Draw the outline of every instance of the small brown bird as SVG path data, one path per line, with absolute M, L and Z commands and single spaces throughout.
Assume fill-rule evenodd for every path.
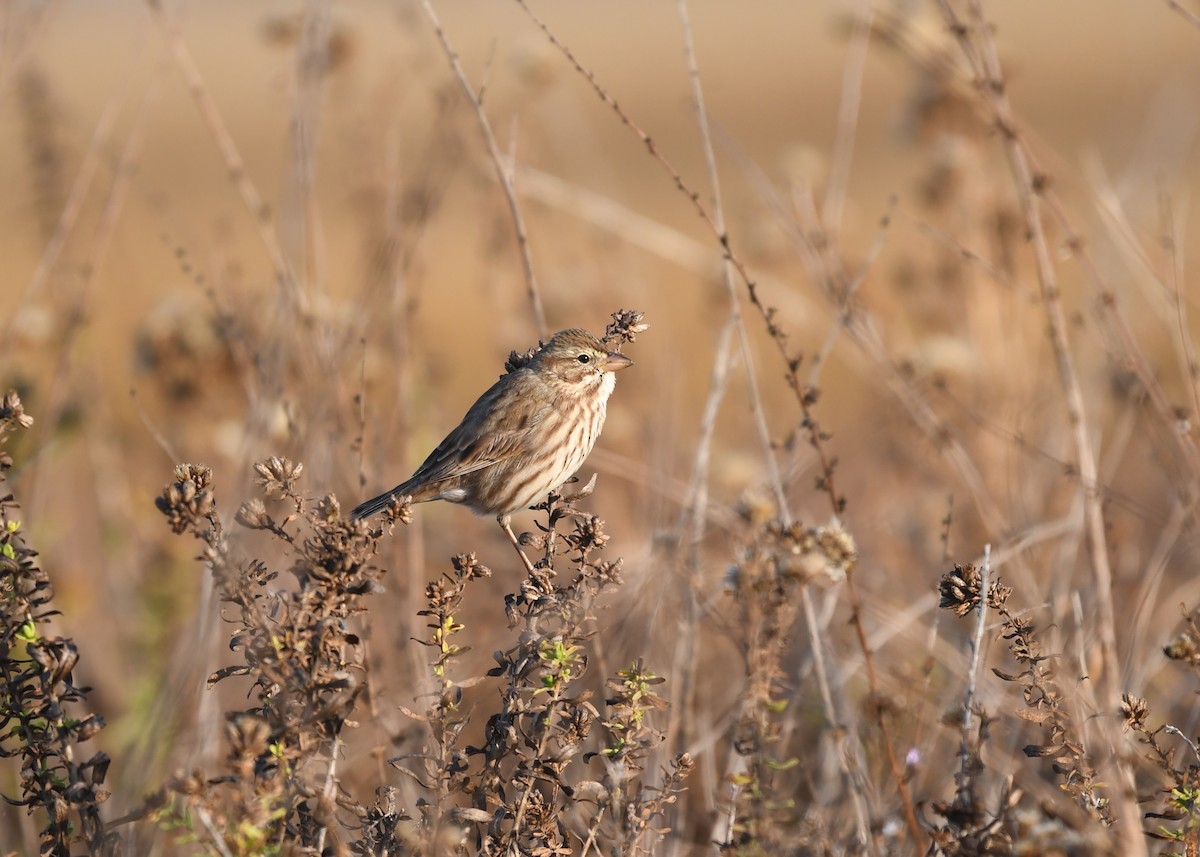
M 615 386 L 615 372 L 633 364 L 627 356 L 607 350 L 598 338 L 581 328 L 558 331 L 525 365 L 504 375 L 474 403 L 458 426 L 434 450 L 409 480 L 353 509 L 351 517 L 358 519 L 383 511 L 394 497 L 410 496 L 415 503 L 438 500 L 464 504 L 478 514 L 494 514 L 529 570 L 533 569 L 510 526 L 511 513 L 533 505 L 562 484 L 581 466 L 602 430 L 606 414 L 606 403 Z

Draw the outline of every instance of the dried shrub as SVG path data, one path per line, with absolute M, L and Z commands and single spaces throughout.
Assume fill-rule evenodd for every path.
M 47 819 L 40 832 L 39 853 L 51 857 L 68 857 L 74 843 L 85 843 L 91 854 L 114 854 L 116 836 L 105 832 L 99 806 L 110 796 L 103 786 L 111 759 L 100 751 L 81 761 L 79 747 L 104 728 L 104 718 L 85 710 L 89 688 L 74 683 L 81 652 L 70 638 L 50 634 L 50 622 L 58 612 L 50 605 L 55 594 L 49 577 L 37 562 L 37 552 L 26 544 L 13 495 L 5 490 L 7 472 L 14 462 L 2 446 L 13 429 L 23 429 L 33 424 L 16 393 L 10 390 L 0 403 L 0 758 L 20 758 L 20 798 L 4 797 L 10 804 L 26 807 L 29 813 L 44 812 Z
M 300 464 L 274 457 L 254 465 L 263 496 L 282 505 L 287 514 L 279 521 L 258 498 L 242 504 L 234 518 L 241 526 L 270 533 L 289 556 L 294 589 L 275 584 L 279 573 L 262 560 L 234 558 L 215 507 L 211 470 L 201 466 L 180 464 L 156 504 L 175 533 L 188 532 L 205 544 L 200 558 L 210 570 L 222 602 L 231 606 L 231 649 L 241 655 L 242 663 L 217 670 L 209 679 L 210 686 L 238 675 L 250 678 L 255 706 L 226 714 L 227 773 L 213 778 L 196 773 L 177 776 L 162 793 L 158 817 L 164 825 L 186 828 L 220 854 L 308 853 L 331 844 L 343 854 L 337 810 L 338 794 L 336 768 L 344 729 L 351 725 L 357 701 L 366 688 L 367 662 L 354 618 L 366 609 L 365 598 L 378 591 L 382 570 L 372 563 L 381 531 L 342 516 L 336 497 L 306 500 L 299 491 Z M 386 527 L 408 518 L 408 506 L 396 502 L 385 514 Z
M 771 519 L 755 527 L 727 581 L 737 605 L 735 632 L 745 665 L 746 685 L 732 734 L 733 750 L 741 759 L 740 770 L 733 774 L 730 836 L 719 845 L 723 854 L 765 854 L 792 849 L 798 840 L 809 845 L 815 834 L 800 831 L 801 808 L 794 801 L 802 768 L 799 758 L 780 754 L 782 725 L 795 691 L 787 685 L 783 662 L 788 653 L 790 635 L 800 604 L 800 588 L 815 582 L 843 581 L 858 559 L 852 537 L 839 526 L 808 528 Z
M 599 518 L 579 511 L 573 504 L 591 492 L 594 482 L 577 491 L 553 494 L 535 509 L 545 514 L 535 533 L 522 533 L 521 543 L 540 552 L 533 569 L 504 603 L 509 625 L 517 634 L 515 645 L 494 654 L 496 665 L 483 677 L 454 680 L 453 665 L 467 649 L 455 641 L 466 629 L 457 619 L 469 583 L 491 573 L 471 553 L 453 558 L 453 573 L 429 584 L 426 590 L 429 636 L 421 642 L 434 652 L 429 669 L 440 690 L 432 707 L 409 715 L 428 724 L 432 746 L 418 755 L 406 754 L 391 761 L 430 794 L 415 828 L 423 854 L 444 846 L 456 853 L 572 854 L 580 844 L 608 853 L 631 854 L 644 850 L 646 838 L 667 833 L 661 819 L 693 765 L 685 753 L 676 757 L 656 787 L 644 782 L 645 757 L 663 740 L 650 715 L 666 705 L 653 689 L 663 681 L 638 661 L 607 681 L 611 694 L 599 708 L 586 684 L 590 661 L 587 642 L 595 631 L 595 607 L 601 595 L 621 584 L 621 562 L 599 557 L 609 539 Z M 487 718 L 481 746 L 466 745 L 463 732 L 468 720 L 460 710 L 463 688 L 490 679 L 497 685 L 501 705 Z M 597 743 L 593 728 L 602 725 L 607 738 Z M 466 844 L 470 827 L 476 827 L 474 849 Z
M 1175 843 L 1183 848 L 1182 852 L 1163 852 L 1170 854 L 1200 854 L 1200 747 L 1179 728 L 1169 724 L 1149 726 L 1150 706 L 1146 699 L 1130 693 L 1124 693 L 1121 711 L 1124 730 L 1137 736 L 1137 741 L 1146 748 L 1143 757 L 1155 771 L 1161 785 L 1153 808 L 1145 813 L 1145 818 L 1155 820 L 1155 829 L 1145 831 L 1149 838 Z M 1163 649 L 1165 657 L 1186 665 L 1195 673 L 1198 669 L 1197 642 L 1200 638 L 1196 610 L 1184 613 L 1184 627 Z M 1177 757 L 1182 749 L 1183 759 Z
M 1007 605 L 1013 590 L 997 578 L 987 580 L 986 607 L 1000 615 L 1002 636 L 1011 654 L 1024 668 L 1014 675 L 993 667 L 992 672 L 1002 680 L 1020 686 L 1024 706 L 1015 713 L 1021 719 L 1039 726 L 1047 733 L 1044 743 L 1027 745 L 1022 750 L 1028 758 L 1050 758 L 1059 786 L 1104 829 L 1115 824 L 1108 800 L 1056 678 L 1051 657 L 1042 650 L 1033 621 L 1013 613 Z M 993 810 L 987 807 L 978 790 L 978 778 L 985 768 L 979 750 L 987 739 L 993 719 L 978 707 L 971 712 L 979 718 L 978 736 L 962 736 L 963 765 L 957 777 L 956 795 L 952 802 L 933 802 L 932 809 L 945 821 L 929 825 L 938 852 L 950 855 L 977 855 L 1010 854 L 1018 841 L 1031 845 L 1040 838 L 1043 845 L 1062 832 L 1056 824 L 1044 825 L 1036 836 L 1024 826 L 1017 812 L 1023 793 L 1008 776 Z M 973 565 L 957 565 L 939 580 L 940 606 L 961 618 L 981 609 L 984 598 L 982 573 Z

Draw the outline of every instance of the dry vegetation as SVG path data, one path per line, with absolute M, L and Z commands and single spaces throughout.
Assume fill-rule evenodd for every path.
M 521 1 L 472 10 L 420 1 L 380 10 L 308 2 L 285 14 L 153 3 L 114 16 L 140 39 L 113 95 L 71 90 L 54 65 L 56 32 L 87 11 L 66 3 L 11 3 L 0 14 L 0 160 L 9 186 L 0 310 L 0 486 L 0 855 L 684 855 L 1200 855 L 1200 579 L 1194 574 L 1200 489 L 1200 375 L 1189 264 L 1200 230 L 1186 214 L 1198 171 L 1194 104 L 1147 113 L 1152 140 L 1132 140 L 1118 170 L 1108 149 L 1060 152 L 1061 120 L 1111 83 L 1099 67 L 1079 94 L 1052 77 L 1010 78 L 1006 35 L 983 0 L 847 4 L 835 30 L 813 9 L 800 13 L 836 59 L 800 83 L 771 71 L 791 110 L 811 99 L 829 141 L 764 147 L 725 115 L 769 92 L 729 92 L 730 66 L 711 72 L 729 10 L 701 4 L 642 4 L 658 66 L 627 68 L 589 12 Z M 636 362 L 610 400 L 608 429 L 581 476 L 515 522 L 536 568 L 528 575 L 494 527 L 452 507 L 395 502 L 382 519 L 350 521 L 345 509 L 405 476 L 515 354 L 558 327 L 602 325 Z M 1193 3 L 1140 3 L 1159 34 L 1137 50 L 1200 54 L 1200 16 Z M 891 86 L 905 132 L 878 133 L 873 86 Z M 773 14 L 744 6 L 766 63 Z M 217 21 L 225 59 L 197 48 Z M 1035 122 L 1022 104 L 1057 94 Z M 1196 80 L 1188 57 L 1160 66 Z M 798 134 L 782 110 L 767 121 Z

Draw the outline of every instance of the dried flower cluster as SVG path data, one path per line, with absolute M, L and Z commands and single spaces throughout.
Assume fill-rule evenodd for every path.
M 1184 619 L 1185 627 L 1168 642 L 1163 648 L 1163 652 L 1167 658 L 1186 664 L 1192 670 L 1194 675 L 1200 678 L 1200 611 L 1192 611 L 1185 614 Z

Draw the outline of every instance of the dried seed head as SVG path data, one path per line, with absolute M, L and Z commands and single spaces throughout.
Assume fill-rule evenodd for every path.
M 636 341 L 636 335 L 648 329 L 650 325 L 643 323 L 644 313 L 638 311 L 621 309 L 611 314 L 613 321 L 607 325 L 603 341 L 607 347 L 619 347 L 624 344 Z
M 546 343 L 539 341 L 538 345 L 530 348 L 523 352 L 511 351 L 509 356 L 505 363 L 505 374 L 509 374 L 527 365 Z
M 412 512 L 412 500 L 411 496 L 406 495 L 401 497 L 392 497 L 384 511 L 384 516 L 386 521 L 391 524 L 398 522 L 406 525 L 411 523 L 413 517 Z
M 156 506 L 167 518 L 173 532 L 179 534 L 209 518 L 215 510 L 215 501 L 211 490 L 212 478 L 211 469 L 202 465 L 180 464 L 175 467 L 175 482 L 165 487 L 163 492 L 156 500 Z
M 852 536 L 838 524 L 834 523 L 826 527 L 804 531 L 803 537 L 792 542 L 790 546 L 794 568 L 805 582 L 823 580 L 829 583 L 840 583 L 853 568 L 857 559 L 856 545 Z
M 1127 693 L 1122 694 L 1121 712 L 1124 722 L 1124 730 L 1133 729 L 1137 731 L 1145 731 L 1145 721 L 1149 714 L 1148 702 L 1143 698 Z
M 1193 664 L 1200 663 L 1200 647 L 1195 636 L 1189 631 L 1185 631 L 1172 638 L 1163 649 L 1164 654 L 1168 659 L 1184 661 Z
M 316 518 L 322 521 L 328 522 L 341 519 L 340 504 L 335 495 L 331 494 L 327 494 L 319 500 L 314 511 Z
M 604 531 L 604 521 L 596 516 L 590 516 L 581 520 L 576 520 L 574 531 L 570 537 L 572 544 L 578 549 L 585 552 L 592 550 L 600 550 L 611 539 Z
M 546 538 L 543 534 L 528 532 L 522 532 L 518 539 L 520 545 L 538 550 L 543 550 L 548 542 Z
M 8 390 L 0 403 L 0 432 L 7 430 L 11 424 L 21 428 L 27 428 L 33 424 L 33 418 L 25 413 L 19 395 L 13 390 Z
M 458 577 L 469 580 L 491 577 L 491 570 L 479 562 L 475 553 L 458 554 L 452 558 L 452 564 Z
M 271 518 L 267 512 L 263 503 L 260 499 L 255 498 L 245 502 L 240 506 L 235 515 L 235 521 L 248 529 L 265 529 L 270 527 L 273 523 Z
M 257 481 L 268 497 L 276 494 L 281 497 L 295 496 L 295 483 L 298 479 L 303 469 L 303 463 L 295 463 L 286 458 L 273 456 L 252 466 L 258 475 Z
M 969 564 L 965 566 L 956 565 L 953 570 L 943 575 L 939 582 L 940 607 L 952 610 L 957 616 L 962 617 L 976 608 L 980 600 L 981 576 L 974 565 Z
M 249 713 L 233 712 L 227 718 L 225 731 L 230 747 L 230 759 L 242 757 L 254 759 L 266 749 L 271 737 L 271 727 L 264 718 Z

